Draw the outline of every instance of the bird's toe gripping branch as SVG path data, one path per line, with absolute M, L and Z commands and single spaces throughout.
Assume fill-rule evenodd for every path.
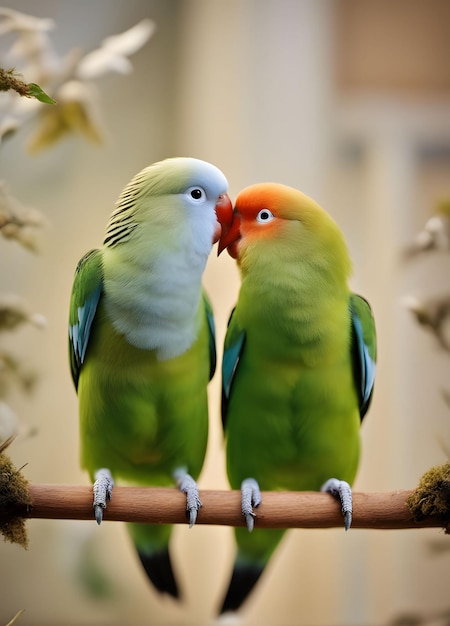
M 245 519 L 249 533 L 253 531 L 255 514 L 253 511 L 253 506 L 255 508 L 261 504 L 262 498 L 259 486 L 256 480 L 252 478 L 248 478 L 243 481 L 241 485 L 241 499 L 242 513 Z
M 94 498 L 93 505 L 95 518 L 99 526 L 103 519 L 103 511 L 107 506 L 107 502 L 111 500 L 112 496 L 112 492 L 114 485 L 114 481 L 109 470 L 105 468 L 102 468 L 97 471 L 95 475 L 95 481 L 93 487 Z
M 174 472 L 174 476 L 177 482 L 177 485 L 181 492 L 186 495 L 186 510 L 189 521 L 189 527 L 192 528 L 196 522 L 199 509 L 202 505 L 200 499 L 197 485 L 194 479 L 183 469 L 179 469 Z
M 323 492 L 327 492 L 336 497 L 339 497 L 341 504 L 341 508 L 344 519 L 344 527 L 346 531 L 350 528 L 352 521 L 352 491 L 350 486 L 346 481 L 342 481 L 335 478 L 331 478 L 322 485 L 321 490 Z

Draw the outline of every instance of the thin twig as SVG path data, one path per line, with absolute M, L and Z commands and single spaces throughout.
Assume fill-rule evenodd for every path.
M 339 503 L 329 494 L 317 492 L 263 492 L 263 502 L 256 510 L 255 528 L 321 528 L 342 527 L 343 523 Z M 186 523 L 185 508 L 185 496 L 175 488 L 117 487 L 114 490 L 112 499 L 104 513 L 104 521 L 144 522 L 157 524 L 166 523 Z M 380 493 L 353 493 L 353 528 L 388 529 L 431 527 L 442 527 L 442 519 L 430 516 L 416 523 L 405 502 L 412 491 L 396 491 Z M 93 520 L 92 487 L 42 484 L 30 484 L 32 506 L 15 511 L 16 515 L 32 518 Z M 197 524 L 244 526 L 244 521 L 240 508 L 240 491 L 219 491 L 205 490 L 199 492 L 203 507 L 199 511 Z

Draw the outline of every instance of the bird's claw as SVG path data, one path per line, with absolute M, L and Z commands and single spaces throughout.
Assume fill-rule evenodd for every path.
M 256 480 L 252 478 L 248 478 L 243 481 L 241 485 L 241 501 L 242 513 L 245 519 L 247 528 L 249 532 L 252 532 L 254 525 L 254 521 L 256 516 L 252 508 L 259 506 L 262 500 L 260 489 Z
M 177 481 L 178 487 L 186 496 L 186 510 L 189 523 L 189 528 L 192 528 L 196 523 L 198 512 L 202 504 L 200 499 L 196 482 L 185 470 L 177 470 L 175 473 L 175 478 Z
M 344 527 L 346 531 L 351 527 L 352 521 L 352 513 L 351 509 L 350 511 L 346 510 L 348 511 L 343 511 L 344 523 Z
M 104 467 L 96 472 L 95 477 L 95 481 L 93 485 L 94 500 L 93 502 L 94 514 L 98 525 L 100 525 L 103 519 L 103 511 L 107 506 L 107 502 L 112 499 L 112 493 L 114 485 L 114 481 L 109 470 Z
M 102 504 L 94 504 L 94 514 L 97 524 L 100 525 L 103 519 L 103 512 L 106 507 L 106 505 Z
M 331 478 L 324 483 L 321 488 L 321 492 L 327 492 L 334 496 L 339 498 L 341 505 L 342 514 L 344 518 L 344 527 L 346 531 L 350 528 L 352 521 L 352 491 L 350 485 L 346 481 L 342 481 L 335 478 Z

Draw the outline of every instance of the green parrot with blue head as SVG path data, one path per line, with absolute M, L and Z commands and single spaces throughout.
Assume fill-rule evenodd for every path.
M 211 164 L 197 159 L 180 157 L 157 162 L 139 172 L 124 189 L 110 218 L 102 247 L 88 252 L 78 264 L 71 294 L 69 322 L 69 345 L 71 372 L 78 396 L 82 468 L 87 470 L 94 485 L 94 513 L 99 525 L 116 480 L 128 485 L 169 486 L 176 482 L 187 498 L 186 507 L 190 525 L 195 523 L 200 503 L 196 481 L 204 462 L 208 433 L 207 385 L 215 370 L 215 341 L 212 308 L 202 287 L 202 275 L 213 243 L 219 239 L 220 229 L 215 210 L 219 206 L 231 205 L 227 194 L 228 184 L 222 172 Z M 147 574 L 157 590 L 178 598 L 179 590 L 170 559 L 169 544 L 172 527 L 168 525 L 128 524 L 130 533 Z

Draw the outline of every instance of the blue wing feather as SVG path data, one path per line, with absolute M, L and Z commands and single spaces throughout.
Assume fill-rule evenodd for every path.
M 222 421 L 223 427 L 225 430 L 228 407 L 232 384 L 234 379 L 245 344 L 246 335 L 244 330 L 239 327 L 234 316 L 235 309 L 233 309 L 228 322 L 227 332 L 225 340 L 222 362 Z
M 209 335 L 209 346 L 210 368 L 209 381 L 213 378 L 216 368 L 217 361 L 216 348 L 215 330 L 215 326 L 212 307 L 208 298 L 205 292 L 203 292 L 203 301 L 205 306 Z
M 352 352 L 354 376 L 356 388 L 358 393 L 361 421 L 369 408 L 372 397 L 375 379 L 376 367 L 376 334 L 374 320 L 370 306 L 366 300 L 360 296 L 352 294 L 350 300 L 350 304 L 352 331 Z
M 71 297 L 69 319 L 69 350 L 72 378 L 77 389 L 81 368 L 84 362 L 89 342 L 90 333 L 97 309 L 98 304 L 103 290 L 103 276 L 100 250 L 92 250 L 81 259 L 76 269 Z

